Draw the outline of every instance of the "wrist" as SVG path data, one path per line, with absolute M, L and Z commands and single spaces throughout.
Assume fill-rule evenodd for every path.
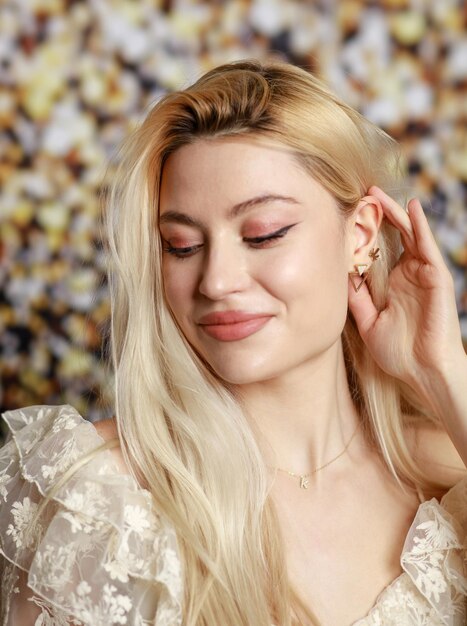
M 440 380 L 447 384 L 456 381 L 465 381 L 467 387 L 467 355 L 462 348 L 462 352 L 458 353 L 448 360 L 447 360 L 439 367 L 435 373 Z
M 467 355 L 463 348 L 445 359 L 441 360 L 434 366 L 419 369 L 412 377 L 410 384 L 416 388 L 423 387 L 429 390 L 432 384 L 433 380 L 443 381 L 447 383 L 453 380 L 465 377 L 467 370 Z
M 447 360 L 434 369 L 427 370 L 413 379 L 412 386 L 428 409 L 444 421 L 445 417 L 450 414 L 451 404 L 454 399 L 467 390 L 467 354 L 462 352 Z

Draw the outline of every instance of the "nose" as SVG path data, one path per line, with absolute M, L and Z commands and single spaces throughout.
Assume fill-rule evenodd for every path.
M 242 291 L 249 285 L 250 278 L 247 266 L 238 249 L 234 246 L 229 246 L 225 241 L 215 247 L 211 247 L 205 257 L 202 269 L 202 273 L 198 288 L 200 293 L 211 300 L 217 300 L 222 299 L 230 294 Z

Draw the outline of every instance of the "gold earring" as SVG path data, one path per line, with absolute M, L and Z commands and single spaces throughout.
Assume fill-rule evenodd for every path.
M 374 259 L 372 260 L 374 261 L 378 259 L 379 257 L 379 248 L 373 248 L 369 253 L 370 258 Z
M 369 266 L 368 264 L 355 264 L 354 267 L 357 270 L 354 272 L 349 272 L 350 279 L 353 287 L 357 293 L 361 287 L 364 283 L 368 277 L 369 270 L 365 271 Z M 379 248 L 373 249 L 369 252 L 369 256 L 375 261 L 379 258 Z M 357 284 L 355 283 L 353 277 L 355 276 L 361 278 L 361 281 Z

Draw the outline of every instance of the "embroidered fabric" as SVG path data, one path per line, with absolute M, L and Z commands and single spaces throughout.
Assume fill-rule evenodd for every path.
M 433 498 L 420 504 L 405 540 L 400 560 L 403 573 L 393 581 L 379 594 L 373 607 L 366 616 L 354 622 L 352 626 L 466 626 L 467 622 L 467 477 L 466 475 L 441 498 L 440 502 Z
M 61 626 L 66 624 L 104 626 L 117 624 L 175 626 L 181 625 L 181 569 L 175 531 L 154 510 L 150 493 L 140 487 L 130 475 L 121 473 L 112 454 L 106 449 L 81 467 L 58 491 L 35 526 L 26 528 L 42 497 L 74 461 L 104 442 L 95 427 L 69 405 L 56 406 L 34 406 L 7 412 L 2 415 L 10 430 L 6 443 L 0 450 L 0 554 L 1 608 L 0 623 L 4 626 Z
M 74 461 L 104 442 L 95 428 L 70 405 L 44 406 L 27 407 L 2 414 L 10 432 L 6 442 L 0 450 L 0 625 L 5 626 L 107 626 L 115 624 L 142 626 L 181 626 L 182 573 L 175 531 L 154 509 L 150 493 L 139 486 L 130 475 L 122 473 L 110 451 L 105 450 L 81 467 L 58 491 L 33 528 L 28 528 L 28 522 L 43 496 Z M 369 613 L 350 626 L 464 626 L 467 622 L 467 475 L 450 489 L 439 502 L 435 498 L 421 503 L 406 538 L 400 560 L 403 573 L 381 592 Z

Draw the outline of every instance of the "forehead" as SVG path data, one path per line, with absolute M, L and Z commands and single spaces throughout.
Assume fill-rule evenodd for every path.
M 250 197 L 263 194 L 291 195 L 328 194 L 301 166 L 289 147 L 281 143 L 261 138 L 230 137 L 219 139 L 201 139 L 178 149 L 168 157 L 163 167 L 160 195 L 160 212 L 167 210 L 188 210 L 204 207 L 207 211 L 220 204 L 231 206 Z

